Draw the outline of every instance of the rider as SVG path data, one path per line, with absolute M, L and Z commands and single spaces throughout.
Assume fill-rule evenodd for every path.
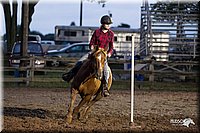
M 100 48 L 105 49 L 103 50 L 107 51 L 107 57 L 110 57 L 112 55 L 113 51 L 114 33 L 111 29 L 110 31 L 110 24 L 112 24 L 112 20 L 108 15 L 104 15 L 103 17 L 102 15 L 101 21 L 100 19 L 101 24 L 100 28 L 95 30 L 93 34 L 89 44 L 92 51 L 97 45 Z M 83 61 L 87 59 L 88 56 L 85 56 L 81 58 L 71 70 L 67 73 L 66 73 L 64 80 L 68 82 L 75 76 L 81 66 Z M 103 92 L 104 96 L 109 96 L 108 85 L 109 74 L 110 68 L 109 68 L 107 60 L 106 59 L 104 66 L 104 73 L 103 88 Z

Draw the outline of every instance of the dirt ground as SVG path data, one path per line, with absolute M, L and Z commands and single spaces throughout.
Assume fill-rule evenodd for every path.
M 95 132 L 131 132 L 129 131 L 138 132 L 142 131 L 153 132 L 159 131 L 166 132 L 170 131 L 179 132 L 198 132 L 198 92 L 180 92 L 158 91 L 151 91 L 137 90 L 135 91 L 134 122 L 136 126 L 135 128 L 131 128 L 129 124 L 130 122 L 130 90 L 116 90 L 112 88 L 111 95 L 100 100 L 93 106 L 88 118 L 83 120 L 74 119 L 70 127 L 66 125 L 66 120 L 65 122 L 70 93 L 69 89 L 52 89 L 44 88 L 36 89 L 30 88 L 16 89 L 4 88 L 3 105 L 4 103 L 4 132 L 35 132 L 39 131 L 46 132 Z M 182 120 L 188 117 L 194 121 L 195 125 L 191 124 L 187 127 L 179 123 L 172 123 L 175 121 Z M 81 97 L 77 97 L 76 104 L 77 104 Z

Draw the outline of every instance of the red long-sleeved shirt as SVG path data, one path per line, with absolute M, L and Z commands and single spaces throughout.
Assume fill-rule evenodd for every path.
M 106 33 L 103 32 L 101 28 L 100 28 L 96 30 L 95 30 L 90 41 L 90 47 L 93 46 L 98 45 L 100 49 L 101 48 L 102 48 L 108 52 L 106 53 L 112 55 L 113 50 L 114 46 L 113 47 L 114 37 L 114 32 L 109 29 Z

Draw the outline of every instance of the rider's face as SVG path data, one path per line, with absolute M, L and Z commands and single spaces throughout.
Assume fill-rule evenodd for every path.
M 107 30 L 110 28 L 110 24 L 103 24 L 103 28 Z

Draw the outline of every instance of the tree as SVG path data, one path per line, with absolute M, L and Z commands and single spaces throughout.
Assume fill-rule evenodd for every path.
M 32 30 L 34 31 L 29 31 L 29 34 L 34 35 L 38 35 L 42 38 L 40 39 L 44 39 L 44 36 L 41 32 L 37 31 L 36 31 Z
M 129 24 L 121 23 L 121 25 L 118 25 L 118 27 L 123 28 L 130 28 L 130 25 Z
M 71 26 L 76 26 L 75 22 L 73 20 L 70 25 Z
M 7 47 L 7 51 L 10 52 L 11 52 L 12 47 L 12 43 L 13 45 L 16 39 L 16 33 L 17 17 L 17 9 L 18 5 L 16 1 L 12 1 L 10 5 L 9 1 L 1 1 L 1 2 L 4 12 L 5 19 L 6 31 Z M 12 10 L 13 12 L 11 16 L 11 4 L 12 6 Z
M 53 33 L 49 33 L 49 34 L 44 35 L 44 40 L 50 40 L 54 41 L 54 34 Z
M 0 1 L 0 2 L 2 5 L 4 12 L 5 20 L 6 32 L 7 48 L 8 53 L 10 53 L 12 49 L 12 47 L 15 41 L 16 41 L 17 31 L 17 13 L 18 5 L 17 1 L 7 0 L 5 1 Z M 29 27 L 32 20 L 32 16 L 34 12 L 34 8 L 37 3 L 40 1 L 37 0 L 35 0 L 29 3 L 29 20 L 28 27 Z M 12 9 L 11 8 L 12 6 Z M 12 14 L 11 12 L 12 11 Z

